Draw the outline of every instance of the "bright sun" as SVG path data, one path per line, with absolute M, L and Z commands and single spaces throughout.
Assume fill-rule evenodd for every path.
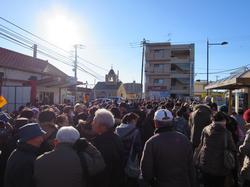
M 62 11 L 57 10 L 52 12 L 44 17 L 43 18 L 44 27 L 43 29 L 47 38 L 50 42 L 59 46 L 63 48 L 68 49 L 73 48 L 73 44 L 79 43 L 80 35 L 80 33 L 78 29 L 77 23 L 74 18 L 70 15 L 63 11 Z

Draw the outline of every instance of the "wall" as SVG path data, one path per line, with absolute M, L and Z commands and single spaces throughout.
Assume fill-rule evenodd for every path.
M 21 80 L 27 80 L 32 76 L 36 76 L 38 80 L 39 79 L 43 78 L 42 77 L 40 74 L 32 73 L 16 70 L 4 68 L 0 68 L 0 72 L 3 72 L 4 73 L 4 77 L 2 78 L 6 79 Z M 14 85 L 21 85 L 23 84 L 17 81 L 16 82 L 8 81 L 4 81 L 4 84 L 3 85 L 13 86 Z
M 121 85 L 118 90 L 117 93 L 116 97 L 117 96 L 119 96 L 124 98 L 128 97 L 126 95 L 126 91 L 123 85 L 121 83 Z

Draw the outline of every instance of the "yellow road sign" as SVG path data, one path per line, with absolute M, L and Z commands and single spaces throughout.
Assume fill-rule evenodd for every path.
M 2 96 L 0 96 L 0 108 L 1 108 L 7 104 L 8 103 L 6 99 Z

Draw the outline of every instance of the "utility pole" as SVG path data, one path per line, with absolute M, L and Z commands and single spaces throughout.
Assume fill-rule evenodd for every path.
M 78 47 L 79 49 L 83 48 L 83 45 L 79 44 L 76 44 L 74 45 L 75 53 L 74 67 L 73 71 L 74 69 L 74 77 L 76 82 L 75 87 L 75 91 L 74 95 L 75 97 L 74 101 L 76 104 L 77 98 L 77 72 L 78 64 L 77 66 L 78 62 L 78 56 L 77 51 Z
M 74 97 L 75 95 L 74 100 L 74 104 L 76 104 L 77 98 L 77 49 L 78 45 L 76 45 L 78 44 L 74 45 L 75 50 L 75 54 L 74 67 L 74 77 L 76 82 L 75 85 L 75 90 Z
M 207 38 L 207 85 L 209 85 L 209 42 Z M 206 92 L 207 97 L 209 93 L 208 92 L 208 88 L 206 91 Z
M 33 57 L 36 58 L 37 58 L 37 44 L 34 44 L 33 47 Z
M 142 60 L 141 75 L 141 100 L 143 97 L 143 75 L 144 63 L 144 59 L 145 53 L 144 55 L 145 51 L 144 47 L 146 43 L 145 37 L 144 39 L 143 37 L 142 46 Z

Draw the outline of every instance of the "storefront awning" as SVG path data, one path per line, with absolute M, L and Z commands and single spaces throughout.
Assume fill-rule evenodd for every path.
M 231 75 L 230 76 L 212 83 L 211 83 L 204 88 L 206 89 L 225 89 L 232 90 L 237 89 L 246 88 L 250 87 L 250 70 L 245 70 L 247 71 L 235 73 Z

